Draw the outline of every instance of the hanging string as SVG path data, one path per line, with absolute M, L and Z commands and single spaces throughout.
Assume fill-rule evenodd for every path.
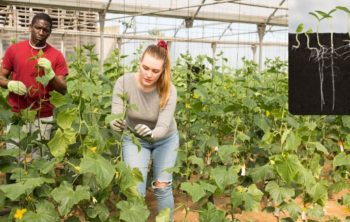
M 239 58 L 240 42 L 240 23 L 239 21 L 238 24 L 238 30 L 237 43 L 238 41 L 237 45 L 237 49 L 236 62 L 236 71 L 238 68 Z M 238 13 L 238 19 L 240 22 L 241 15 L 241 6 L 239 3 L 238 8 L 239 9 L 238 11 L 239 15 Z

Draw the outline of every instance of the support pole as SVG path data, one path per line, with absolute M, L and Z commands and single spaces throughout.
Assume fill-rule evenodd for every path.
M 257 46 L 258 45 L 255 44 L 251 45 L 251 49 L 253 53 L 253 58 L 254 62 L 257 62 L 256 57 Z
M 2 58 L 4 54 L 3 49 L 3 40 L 1 40 L 0 43 L 0 55 Z
M 258 23 L 257 28 L 259 39 L 259 72 L 261 72 L 262 68 L 262 53 L 263 39 L 265 34 L 266 26 L 265 24 L 259 24 Z
M 119 52 L 121 52 L 122 42 L 122 38 L 117 38 L 117 45 Z
M 105 13 L 101 13 L 100 11 L 99 15 L 100 27 L 100 74 L 103 74 L 103 69 L 104 53 L 104 27 L 105 23 L 104 25 L 105 19 Z
M 211 43 L 212 55 L 213 62 L 212 66 L 212 70 L 214 71 L 215 65 L 215 56 L 217 47 L 217 43 L 216 42 L 212 42 L 214 43 Z
M 60 48 L 62 49 L 60 50 L 63 55 L 66 56 L 65 53 L 64 37 L 64 36 L 64 33 L 61 37 Z

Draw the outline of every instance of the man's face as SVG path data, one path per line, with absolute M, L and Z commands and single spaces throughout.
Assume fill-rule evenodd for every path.
M 45 44 L 47 39 L 51 33 L 50 25 L 47 21 L 39 19 L 40 20 L 36 20 L 36 21 L 32 26 L 31 24 L 29 29 L 31 33 L 31 43 L 35 45 L 36 46 L 41 46 Z

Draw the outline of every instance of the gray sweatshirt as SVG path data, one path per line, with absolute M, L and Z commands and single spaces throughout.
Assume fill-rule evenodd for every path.
M 163 109 L 160 109 L 160 97 L 156 88 L 150 92 L 145 92 L 137 85 L 136 73 L 127 73 L 120 77 L 116 82 L 113 90 L 112 101 L 112 114 L 119 114 L 124 112 L 124 106 L 123 101 L 120 97 L 123 93 L 127 93 L 128 104 L 136 108 L 129 108 L 126 113 L 126 119 L 127 125 L 134 129 L 137 124 L 142 124 L 146 125 L 152 129 L 153 137 L 156 141 L 166 137 L 177 130 L 177 126 L 174 117 L 176 105 L 177 94 L 175 86 L 171 84 L 169 99 Z

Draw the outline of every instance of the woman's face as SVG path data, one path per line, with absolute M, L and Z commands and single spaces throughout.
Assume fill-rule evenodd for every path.
M 147 53 L 146 52 L 143 59 L 140 63 L 140 83 L 143 88 L 149 88 L 154 87 L 157 81 L 160 77 L 163 71 L 163 60 L 157 58 Z

